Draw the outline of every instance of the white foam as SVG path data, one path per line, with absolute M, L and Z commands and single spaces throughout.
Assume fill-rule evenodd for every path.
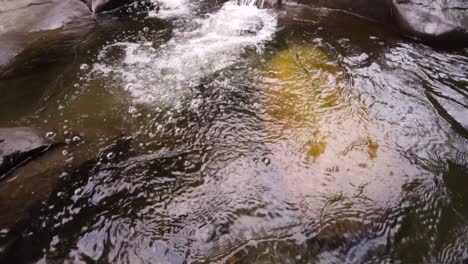
M 275 31 L 277 23 L 275 14 L 270 10 L 257 9 L 253 6 L 238 6 L 235 0 L 224 4 L 220 10 L 202 19 L 193 18 L 197 25 L 196 29 L 187 31 L 182 29 L 176 30 L 172 39 L 157 50 L 146 43 L 131 43 L 123 42 L 110 45 L 103 49 L 100 55 L 101 59 L 106 57 L 109 50 L 116 47 L 124 48 L 125 52 L 123 60 L 117 62 L 96 64 L 94 68 L 95 72 L 103 74 L 116 73 L 122 77 L 124 83 L 123 87 L 129 91 L 138 102 L 164 101 L 174 100 L 174 96 L 180 95 L 188 85 L 196 85 L 203 77 L 208 76 L 231 65 L 240 59 L 240 56 L 246 47 L 255 47 L 261 51 L 263 41 L 270 40 Z
M 183 16 L 189 14 L 190 8 L 189 9 L 189 4 L 187 0 L 152 0 L 153 3 L 159 6 L 159 7 L 158 11 L 151 11 L 149 14 L 150 17 L 169 18 L 173 18 Z

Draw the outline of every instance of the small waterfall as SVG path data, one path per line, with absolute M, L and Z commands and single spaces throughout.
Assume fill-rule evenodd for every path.
M 238 4 L 240 5 L 253 6 L 257 6 L 259 8 L 263 8 L 264 6 L 264 0 L 238 0 Z

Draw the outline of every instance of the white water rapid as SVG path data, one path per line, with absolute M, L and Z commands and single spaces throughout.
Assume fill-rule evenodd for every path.
M 186 3 L 185 0 L 169 0 L 161 2 L 160 12 L 149 14 L 162 19 L 170 19 L 175 20 L 172 38 L 160 47 L 154 48 L 151 41 L 143 42 L 117 42 L 104 47 L 98 57 L 98 61 L 93 68 L 93 72 L 97 74 L 117 76 L 122 83 L 122 87 L 131 93 L 137 103 L 156 102 L 169 103 L 186 90 L 187 86 L 196 85 L 202 78 L 213 74 L 239 61 L 241 55 L 246 48 L 255 48 L 258 52 L 262 52 L 262 44 L 266 41 L 271 39 L 276 29 L 277 19 L 273 11 L 261 9 L 251 5 L 238 5 L 237 0 L 227 2 L 217 11 L 202 17 L 195 15 L 193 11 L 194 5 Z M 124 56 L 119 60 L 108 60 L 115 47 L 124 50 Z

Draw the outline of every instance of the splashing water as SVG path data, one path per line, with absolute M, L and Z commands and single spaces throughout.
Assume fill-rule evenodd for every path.
M 119 42 L 106 46 L 97 58 L 101 61 L 94 65 L 94 72 L 98 74 L 107 75 L 111 74 L 121 79 L 122 87 L 131 93 L 137 102 L 169 102 L 185 91 L 186 87 L 196 85 L 201 79 L 238 62 L 243 51 L 247 48 L 255 48 L 261 52 L 263 42 L 270 39 L 275 31 L 277 22 L 275 14 L 268 10 L 261 10 L 254 6 L 239 6 L 233 0 L 223 5 L 221 9 L 205 18 L 197 18 L 189 19 L 196 24 L 195 29 L 186 29 L 188 25 L 182 26 L 174 30 L 173 37 L 156 51 L 151 42 L 137 43 Z M 175 0 L 164 2 L 164 17 L 182 12 L 183 1 Z M 108 59 L 115 49 L 124 49 L 124 57 L 118 61 Z
M 264 0 L 238 0 L 238 4 L 241 5 L 254 6 L 258 6 L 259 8 L 263 8 L 264 4 Z
M 183 16 L 189 14 L 190 9 L 189 4 L 187 0 L 173 0 L 157 1 L 153 0 L 152 2 L 156 4 L 159 8 L 158 11 L 151 11 L 149 14 L 150 17 L 169 18 L 175 18 Z

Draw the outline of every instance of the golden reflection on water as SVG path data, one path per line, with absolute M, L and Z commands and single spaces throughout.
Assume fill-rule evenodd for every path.
M 327 202 L 337 195 L 370 201 L 379 196 L 385 196 L 380 193 L 399 166 L 395 149 L 376 124 L 370 123 L 367 107 L 354 95 L 350 85 L 339 65 L 320 49 L 304 45 L 291 47 L 274 55 L 261 71 L 259 81 L 263 92 L 262 96 L 264 119 L 263 127 L 272 150 L 272 164 L 277 165 L 287 183 L 288 191 L 295 196 L 309 197 L 310 202 L 314 203 L 316 210 L 324 206 L 317 200 L 310 197 L 325 197 Z M 310 203 L 301 199 L 301 203 Z
M 269 117 L 269 125 L 274 124 L 275 130 L 279 128 L 280 134 L 269 136 L 276 137 L 285 136 L 295 138 L 303 148 L 308 157 L 315 161 L 320 156 L 325 153 L 330 136 L 334 132 L 331 126 L 338 125 L 344 120 L 339 120 L 347 117 L 351 118 L 356 115 L 357 127 L 366 126 L 363 121 L 367 120 L 367 110 L 364 105 L 359 109 L 352 109 L 354 106 L 348 100 L 353 98 L 345 89 L 342 84 L 344 82 L 341 69 L 329 59 L 327 55 L 319 49 L 306 46 L 297 46 L 280 52 L 273 57 L 265 70 L 261 74 L 261 84 L 267 89 L 266 112 Z M 360 139 L 352 143 L 343 153 L 344 156 L 350 151 L 361 146 L 367 146 L 370 160 L 377 157 L 378 143 L 367 135 L 364 139 Z M 337 116 L 329 120 L 331 114 Z

